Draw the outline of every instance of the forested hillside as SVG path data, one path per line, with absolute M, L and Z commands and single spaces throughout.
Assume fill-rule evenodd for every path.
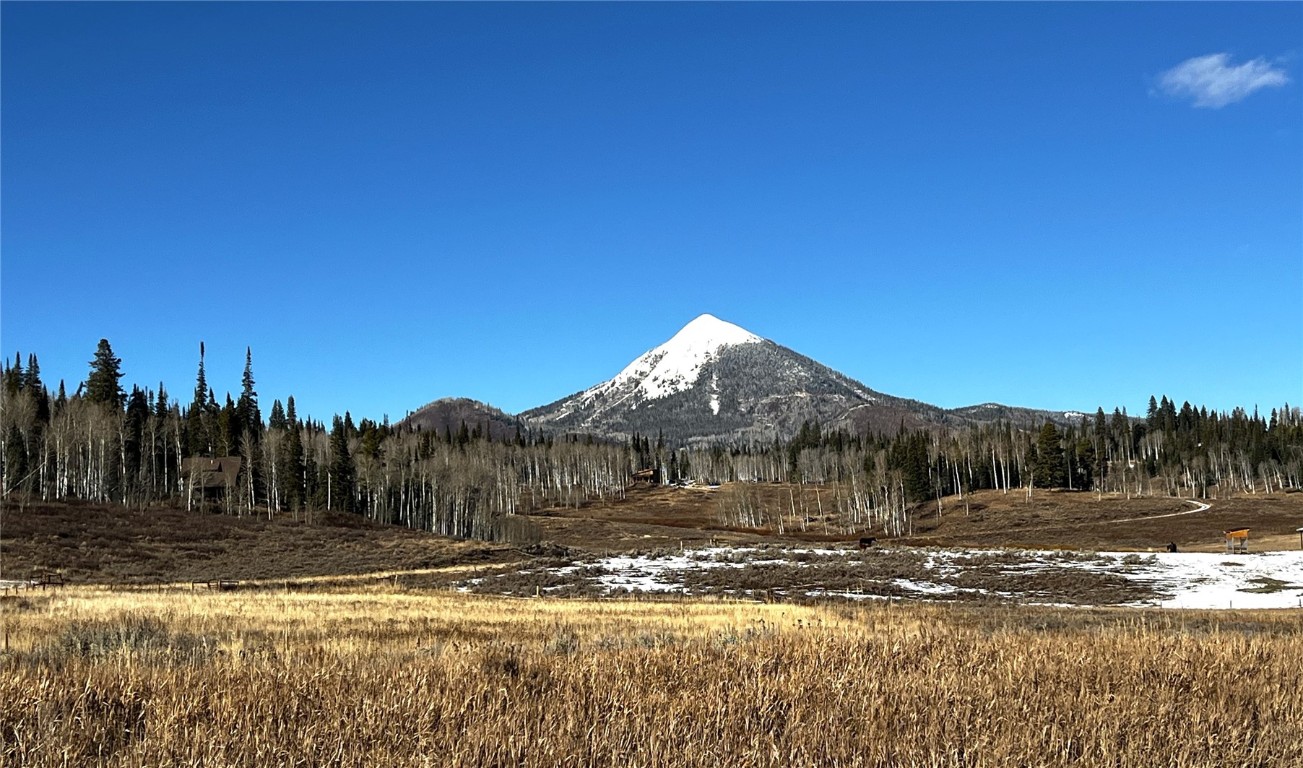
M 52 393 L 42 380 L 36 355 L 4 364 L 0 396 L 0 447 L 4 499 L 14 505 L 33 500 L 80 499 L 142 507 L 154 503 L 209 506 L 234 515 L 297 515 L 311 509 L 349 511 L 375 520 L 460 537 L 528 541 L 538 535 L 523 513 L 623 495 L 640 470 L 654 470 L 661 482 L 788 482 L 829 486 L 828 503 L 859 527 L 898 533 L 912 506 L 938 497 L 987 489 L 1059 488 L 1131 495 L 1175 495 L 1198 498 L 1299 488 L 1303 481 L 1303 419 L 1298 408 L 1284 405 L 1266 415 L 1237 409 L 1226 414 L 1154 397 L 1143 419 L 1101 409 L 1072 426 L 1023 429 L 1006 422 L 857 434 L 806 423 L 791 441 L 686 446 L 640 433 L 615 443 L 584 435 L 518 430 L 506 436 L 491 424 L 467 423 L 434 431 L 336 415 L 329 424 L 298 417 L 293 396 L 273 402 L 264 418 L 248 352 L 238 395 L 219 400 L 207 377 L 201 348 L 195 387 L 187 404 L 163 389 L 122 388 L 121 362 L 102 339 L 84 380 L 70 395 L 62 382 Z M 198 457 L 240 457 L 242 471 L 215 494 L 197 481 Z M 759 525 L 740 504 L 734 525 Z

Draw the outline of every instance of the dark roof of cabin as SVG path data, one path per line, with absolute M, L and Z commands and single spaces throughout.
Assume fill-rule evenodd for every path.
M 227 487 L 236 484 L 242 465 L 242 457 L 233 456 L 215 458 L 199 457 L 183 459 L 182 464 L 183 478 L 198 488 L 206 489 Z

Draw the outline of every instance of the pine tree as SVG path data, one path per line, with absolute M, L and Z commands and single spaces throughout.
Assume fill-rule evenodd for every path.
M 359 454 L 374 460 L 379 460 L 382 443 L 384 436 L 379 427 L 367 419 L 363 419 L 359 428 L 360 436 Z
M 159 387 L 154 410 L 154 413 L 157 418 L 162 419 L 166 417 L 170 409 L 169 397 L 167 392 L 164 387 L 163 383 L 160 381 Z
M 121 360 L 114 355 L 109 342 L 105 339 L 100 339 L 94 359 L 90 363 L 90 373 L 85 383 L 85 395 L 87 400 L 121 409 L 125 403 L 126 396 L 121 386 L 122 374 L 120 368 Z
M 209 391 L 209 387 L 206 380 L 205 365 L 205 345 L 201 340 L 200 347 L 200 357 L 197 376 L 196 386 L 194 392 L 193 404 L 201 408 L 205 404 Z
M 902 430 L 891 444 L 888 454 L 888 462 L 892 468 L 900 471 L 906 497 L 910 501 L 922 501 L 932 497 L 933 491 L 929 476 L 929 464 L 927 452 L 927 435 L 919 432 L 908 432 Z
M 40 368 L 35 354 L 29 354 L 27 367 L 22 377 L 22 389 L 33 396 L 36 406 L 35 418 L 38 428 L 49 424 L 52 414 L 51 405 L 49 395 L 40 377 Z
M 246 363 L 242 378 L 242 390 L 236 407 L 238 426 L 243 435 L 247 436 L 256 443 L 261 435 L 261 416 L 258 404 L 251 367 L 251 348 L 246 348 Z
M 284 408 L 279 399 L 273 401 L 268 421 L 268 429 L 286 429 L 288 424 L 286 417 Z
M 27 367 L 25 371 L 22 375 L 22 389 L 33 392 L 41 391 L 45 388 L 40 377 L 40 370 L 38 361 L 35 354 L 29 354 Z
M 1160 404 L 1160 420 L 1161 428 L 1165 433 L 1170 433 L 1176 429 L 1176 412 L 1174 403 L 1165 396 L 1164 396 Z
M 137 490 L 144 456 L 143 446 L 145 425 L 149 417 L 150 410 L 144 392 L 134 386 L 127 407 L 124 433 L 123 456 L 125 474 L 122 485 L 130 491 Z
M 287 426 L 288 432 L 287 438 L 283 443 L 282 473 L 287 477 L 284 482 L 286 502 L 294 509 L 301 508 L 305 503 L 307 491 L 305 462 L 301 434 L 301 425 L 290 419 Z
M 192 402 L 187 412 L 185 421 L 187 450 L 189 456 L 212 456 L 214 448 L 209 418 L 208 400 L 210 392 L 206 379 L 205 366 L 205 346 L 201 340 L 200 347 L 200 357 L 196 382 Z
M 333 425 L 330 442 L 331 454 L 330 477 L 330 507 L 347 511 L 354 511 L 354 493 L 356 482 L 356 470 L 348 445 L 348 430 L 346 421 L 336 416 Z
M 0 489 L 0 493 L 7 494 L 16 489 L 28 478 L 29 472 L 27 449 L 26 443 L 16 423 L 11 422 L 4 443 L 3 487 Z
M 234 401 L 228 391 L 225 404 L 218 413 L 216 424 L 216 431 L 220 455 L 225 456 L 233 456 L 239 454 L 240 441 L 242 430 L 238 418 Z
M 24 374 L 22 366 L 22 360 L 20 351 L 16 356 L 14 363 L 12 367 L 6 365 L 3 370 L 3 385 L 7 394 L 13 395 L 22 390 Z
M 1047 421 L 1041 430 L 1037 440 L 1034 470 L 1034 483 L 1037 488 L 1058 488 L 1066 486 L 1066 471 L 1063 448 L 1058 430 L 1053 423 Z

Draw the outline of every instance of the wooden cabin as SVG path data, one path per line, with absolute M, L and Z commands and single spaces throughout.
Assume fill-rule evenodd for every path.
M 646 485 L 650 486 L 659 485 L 660 479 L 659 470 L 655 468 L 646 468 L 635 471 L 632 476 L 634 484 Z
M 242 458 L 237 456 L 229 456 L 216 458 L 200 457 L 182 459 L 182 481 L 187 497 L 200 501 L 224 498 L 228 492 L 237 487 L 242 466 Z

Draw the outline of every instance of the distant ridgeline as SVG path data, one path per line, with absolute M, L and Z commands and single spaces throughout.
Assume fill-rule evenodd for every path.
M 186 504 L 237 514 L 298 514 L 305 510 L 342 510 L 378 520 L 463 538 L 529 540 L 538 534 L 518 513 L 622 496 L 639 472 L 665 482 L 786 482 L 826 484 L 830 504 L 861 530 L 894 531 L 913 505 L 943 495 L 1030 486 L 1138 494 L 1196 496 L 1299 488 L 1303 477 L 1303 417 L 1298 408 L 1283 406 L 1265 416 L 1239 409 L 1224 414 L 1153 397 L 1144 419 L 1101 410 L 1070 424 L 1019 425 L 1006 421 L 854 432 L 806 421 L 789 438 L 692 444 L 636 432 L 618 439 L 525 427 L 505 415 L 428 429 L 410 420 L 397 425 L 337 415 L 330 426 L 297 417 L 293 398 L 275 402 L 264 420 L 255 389 L 249 352 L 238 397 L 219 402 L 206 380 L 202 347 L 194 395 L 186 406 L 163 391 L 121 388 L 120 361 L 102 339 L 85 381 L 70 396 L 62 384 L 52 394 L 42 382 L 36 355 L 4 364 L 0 401 L 3 496 L 8 503 L 68 499 L 135 505 L 155 503 Z M 458 401 L 458 412 L 474 416 L 466 401 Z

